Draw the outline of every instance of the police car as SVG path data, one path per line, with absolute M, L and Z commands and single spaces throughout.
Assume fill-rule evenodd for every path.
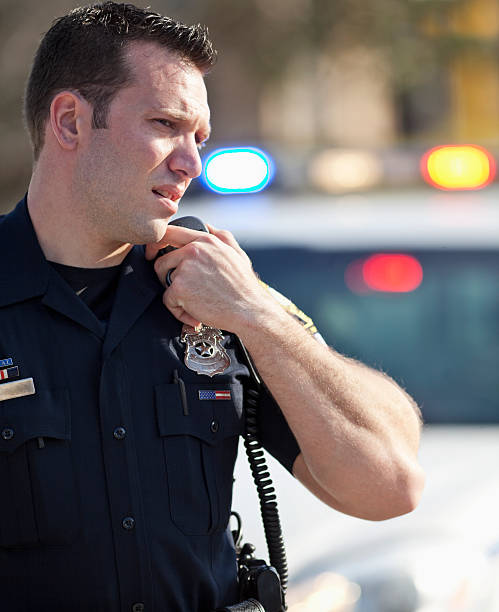
M 499 188 L 493 185 L 479 191 L 448 193 L 424 189 L 336 197 L 259 195 L 214 197 L 182 203 L 181 214 L 193 214 L 216 226 L 230 229 L 250 256 L 261 279 L 284 294 L 313 319 L 325 340 L 339 351 L 390 373 L 420 404 L 425 422 L 419 458 L 428 478 L 421 505 L 409 515 L 378 523 L 345 516 L 325 506 L 295 482 L 275 461 L 269 460 L 277 490 L 290 570 L 289 605 L 290 612 L 491 612 L 499 610 L 499 349 Z M 234 506 L 243 516 L 245 538 L 256 544 L 259 555 L 266 553 L 253 484 L 241 449 L 236 470 Z

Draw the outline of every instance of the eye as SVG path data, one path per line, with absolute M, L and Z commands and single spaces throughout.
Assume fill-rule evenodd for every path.
M 161 118 L 158 118 L 154 119 L 154 121 L 159 123 L 165 127 L 167 127 L 173 129 L 175 126 L 175 124 L 171 121 L 167 119 Z
M 197 143 L 197 146 L 196 144 L 198 151 L 199 151 L 205 148 L 207 143 L 205 142 L 207 141 L 204 141 Z

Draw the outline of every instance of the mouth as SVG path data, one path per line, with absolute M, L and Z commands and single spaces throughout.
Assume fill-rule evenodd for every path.
M 165 214 L 169 217 L 176 213 L 178 210 L 178 202 L 182 196 L 181 192 L 169 189 L 163 188 L 155 188 L 151 191 L 157 199 L 161 205 L 163 209 Z
M 151 191 L 157 196 L 161 198 L 169 200 L 174 203 L 178 202 L 182 196 L 182 194 L 180 191 L 164 187 L 166 188 L 155 188 Z

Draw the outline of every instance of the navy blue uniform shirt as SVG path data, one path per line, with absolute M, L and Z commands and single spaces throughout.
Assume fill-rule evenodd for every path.
M 0 360 L 11 359 L 21 378 L 34 378 L 35 394 L 0 401 L 0 609 L 4 612 L 205 612 L 237 601 L 235 554 L 228 526 L 231 503 L 234 461 L 243 424 L 243 391 L 249 380 L 248 369 L 239 358 L 234 338 L 226 333 L 224 343 L 233 363 L 227 371 L 212 378 L 191 372 L 183 363 L 184 347 L 179 338 L 182 326 L 162 304 L 163 289 L 141 247 L 134 247 L 124 261 L 108 326 L 101 322 L 46 260 L 39 246 L 24 200 L 0 222 Z M 264 393 L 259 417 L 262 443 L 290 471 L 299 450 L 274 400 Z M 230 400 L 199 400 L 201 390 L 230 391 Z M 186 384 L 188 411 L 184 409 L 174 370 Z

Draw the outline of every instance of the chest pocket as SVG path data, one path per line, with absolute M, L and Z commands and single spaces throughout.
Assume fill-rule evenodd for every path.
M 79 514 L 69 442 L 71 436 L 69 395 L 66 389 L 39 389 L 35 395 L 0 401 L 0 478 L 2 485 L 2 501 L 0 505 L 0 547 L 15 547 L 36 546 L 41 544 L 54 545 L 68 544 L 76 538 Z
M 186 535 L 205 535 L 225 529 L 229 520 L 232 499 L 233 469 L 237 453 L 238 437 L 242 432 L 242 399 L 243 389 L 241 384 L 186 384 L 186 402 L 182 402 L 179 386 L 174 384 L 159 385 L 155 389 L 159 431 L 163 444 L 171 518 L 177 527 Z M 199 399 L 203 397 L 216 399 Z

